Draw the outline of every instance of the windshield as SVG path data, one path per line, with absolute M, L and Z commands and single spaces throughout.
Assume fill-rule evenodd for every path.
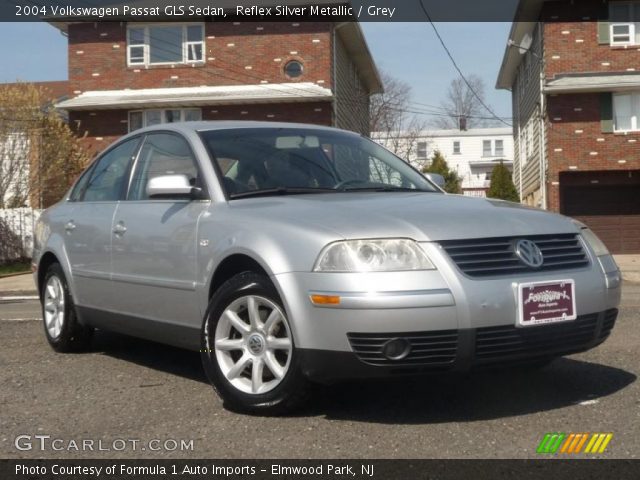
M 236 198 L 272 194 L 291 194 L 369 191 L 415 191 L 434 192 L 439 191 L 419 173 L 402 160 L 371 140 L 352 134 L 336 131 L 290 128 L 250 128 L 209 131 L 201 132 L 201 136 L 220 172 L 224 176 L 223 183 L 229 198 Z

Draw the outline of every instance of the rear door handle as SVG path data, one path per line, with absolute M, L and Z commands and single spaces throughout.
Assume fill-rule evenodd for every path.
M 70 233 L 76 229 L 76 226 L 72 219 L 65 224 L 64 229 L 69 233 Z
M 117 223 L 119 224 L 116 224 L 113 230 L 113 233 L 118 236 L 120 236 L 127 232 L 127 228 L 121 223 Z

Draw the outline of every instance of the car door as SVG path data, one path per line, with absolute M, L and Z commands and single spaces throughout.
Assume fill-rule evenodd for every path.
M 67 215 L 63 220 L 65 236 L 65 247 L 74 284 L 75 296 L 74 300 L 77 306 L 102 310 L 114 309 L 111 285 L 111 261 L 112 237 L 111 230 L 113 217 L 118 202 L 126 192 L 128 173 L 140 143 L 140 136 L 125 141 L 115 146 L 103 154 L 94 164 L 91 170 L 82 178 L 79 190 L 74 192 Z
M 127 199 L 118 205 L 114 218 L 113 241 L 113 279 L 114 291 L 122 308 L 122 312 L 139 320 L 141 325 L 130 325 L 131 329 L 145 328 L 142 324 L 144 319 L 164 323 L 166 327 L 177 326 L 190 326 L 198 330 L 202 316 L 196 296 L 195 288 L 197 268 L 196 257 L 198 219 L 210 203 L 205 200 L 195 200 L 188 198 L 149 198 L 146 188 L 150 180 L 155 177 L 167 175 L 186 175 L 193 186 L 199 185 L 200 177 L 197 161 L 189 144 L 181 135 L 171 132 L 150 133 L 145 137 L 132 173 Z

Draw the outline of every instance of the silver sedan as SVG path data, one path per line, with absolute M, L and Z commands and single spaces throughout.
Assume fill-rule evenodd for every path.
M 620 299 L 620 271 L 604 245 L 586 226 L 562 216 L 507 202 L 445 194 L 435 183 L 377 144 L 354 133 L 308 125 L 242 122 L 201 122 L 155 126 L 126 135 L 99 156 L 61 201 L 43 213 L 36 229 L 34 264 L 43 307 L 44 331 L 53 349 L 62 352 L 89 348 L 93 329 L 106 329 L 200 351 L 207 376 L 229 409 L 274 414 L 292 409 L 308 398 L 310 384 L 355 378 L 421 374 L 503 366 L 542 366 L 560 356 L 593 348 L 605 340 L 613 328 Z

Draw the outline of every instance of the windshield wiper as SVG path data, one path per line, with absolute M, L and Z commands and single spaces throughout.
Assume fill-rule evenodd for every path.
M 235 199 L 253 197 L 268 196 L 291 195 L 311 194 L 328 193 L 336 193 L 337 190 L 330 188 L 297 187 L 277 187 L 275 188 L 256 190 L 231 194 L 229 196 L 230 199 Z
M 430 193 L 430 191 L 426 190 L 405 187 L 383 186 L 376 186 L 372 187 L 347 187 L 339 190 L 345 192 L 425 192 Z

